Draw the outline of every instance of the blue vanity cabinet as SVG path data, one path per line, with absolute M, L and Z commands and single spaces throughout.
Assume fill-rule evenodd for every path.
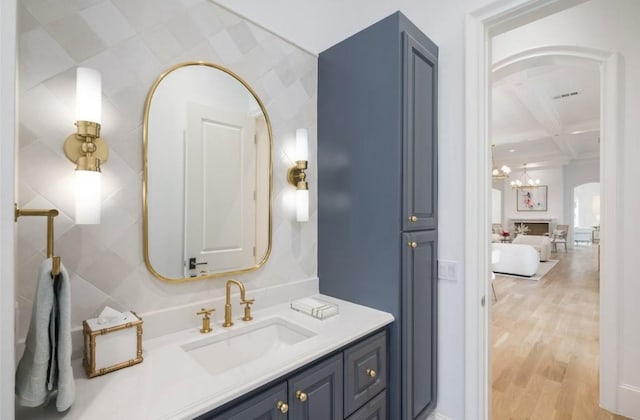
M 262 388 L 198 417 L 197 420 L 342 420 L 346 418 L 388 420 L 387 411 L 387 395 L 385 391 L 387 386 L 387 330 L 383 329 L 352 343 L 337 351 L 271 383 Z
M 389 381 L 387 389 L 390 419 L 407 420 L 425 419 L 436 406 L 437 316 L 437 97 L 438 47 L 403 15 L 398 12 L 320 53 L 318 60 L 318 270 L 320 292 L 393 313 L 396 320 L 389 331 Z

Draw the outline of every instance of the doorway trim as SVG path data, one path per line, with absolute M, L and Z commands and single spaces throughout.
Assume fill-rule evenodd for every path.
M 490 403 L 489 317 L 488 306 L 483 304 L 484 297 L 489 295 L 490 255 L 490 242 L 491 166 L 489 134 L 491 54 L 490 40 L 491 36 L 536 20 L 542 17 L 581 3 L 587 0 L 499 0 L 466 16 L 465 80 L 466 130 L 465 164 L 466 168 L 465 261 L 465 418 L 489 420 Z M 557 47 L 528 51 L 509 58 L 517 61 L 541 55 L 569 55 L 594 60 L 601 65 L 601 104 L 600 180 L 602 190 L 601 243 L 601 277 L 607 280 L 601 283 L 600 304 L 600 405 L 609 411 L 618 412 L 619 375 L 618 371 L 619 319 L 620 308 L 618 270 L 622 265 L 622 255 L 616 251 L 623 239 L 620 227 L 616 220 L 622 216 L 622 195 L 615 186 L 622 173 L 622 132 L 620 122 L 621 109 L 618 79 L 621 73 L 619 54 L 576 47 Z
M 14 212 L 13 207 L 14 198 L 16 110 L 16 0 L 4 1 L 0 2 L 0 204 L 0 335 L 3 339 L 0 343 L 0 372 L 4 372 L 0 380 L 0 418 L 9 420 L 14 418 L 14 375 L 7 372 L 14 372 L 15 364 L 14 344 L 15 272 Z

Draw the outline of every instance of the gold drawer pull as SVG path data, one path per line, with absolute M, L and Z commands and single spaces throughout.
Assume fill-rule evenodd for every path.
M 375 378 L 377 376 L 377 372 L 373 369 L 367 369 L 366 372 L 367 376 L 372 377 L 370 378 Z
M 411 242 L 410 243 L 409 241 L 408 246 L 412 248 L 416 248 L 417 246 L 417 242 L 413 241 Z
M 289 408 L 288 404 L 282 401 L 278 401 L 277 404 L 277 408 L 280 412 L 284 414 L 288 412 Z
M 407 219 L 411 222 L 416 222 L 418 220 L 417 216 L 413 215 L 411 216 Z
M 300 402 L 304 402 L 306 401 L 308 397 L 306 393 L 302 391 L 298 390 L 297 392 L 296 390 L 296 397 Z

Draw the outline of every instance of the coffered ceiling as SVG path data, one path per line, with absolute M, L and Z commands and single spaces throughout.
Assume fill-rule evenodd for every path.
M 525 163 L 531 166 L 543 166 L 564 164 L 577 160 L 599 157 L 600 72 L 597 64 L 581 59 L 562 58 L 543 61 L 529 67 L 520 65 L 516 68 L 501 68 L 494 71 L 492 89 L 492 140 L 495 163 L 517 167 Z

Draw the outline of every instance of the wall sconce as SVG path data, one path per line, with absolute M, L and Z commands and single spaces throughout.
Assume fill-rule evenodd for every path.
M 306 181 L 306 170 L 308 167 L 308 134 L 307 129 L 296 129 L 296 164 L 289 169 L 287 175 L 288 182 L 292 185 L 296 187 L 296 207 L 297 221 L 302 222 L 308 221 L 309 213 L 309 195 L 308 184 Z
M 100 136 L 101 122 L 101 76 L 99 72 L 89 68 L 77 67 L 76 84 L 76 122 L 77 132 L 67 137 L 64 144 L 64 152 L 68 159 L 76 164 L 75 180 L 76 224 L 100 224 L 101 194 L 101 179 L 100 166 L 107 160 L 109 152 L 106 144 Z

